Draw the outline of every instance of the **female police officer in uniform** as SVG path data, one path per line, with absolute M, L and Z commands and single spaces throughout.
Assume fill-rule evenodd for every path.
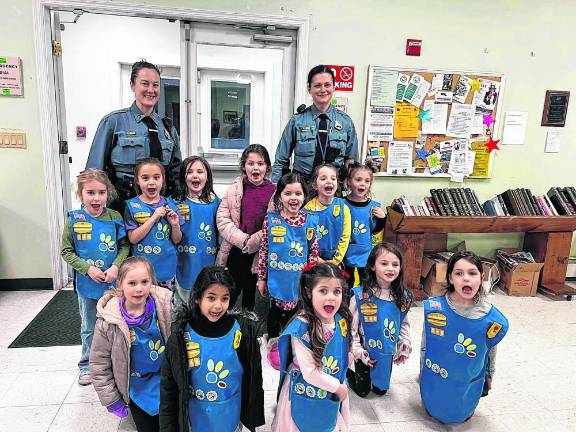
M 325 162 L 330 162 L 339 167 L 345 166 L 347 162 L 356 159 L 358 150 L 357 135 L 351 118 L 345 113 L 332 106 L 331 102 L 334 91 L 334 72 L 328 67 L 324 65 L 318 65 L 311 69 L 308 75 L 308 91 L 314 101 L 312 105 L 292 116 L 284 131 L 277 149 L 271 177 L 272 182 L 276 183 L 284 173 L 289 171 L 290 159 L 294 151 L 293 170 L 303 175 L 309 181 L 315 165 Z
M 167 196 L 173 193 L 180 169 L 181 157 L 178 134 L 169 117 L 162 118 L 153 110 L 160 97 L 160 71 L 156 66 L 145 61 L 139 61 L 132 66 L 130 85 L 135 95 L 135 102 L 128 108 L 115 111 L 105 116 L 100 123 L 94 137 L 87 162 L 86 168 L 96 168 L 106 171 L 118 192 L 119 199 L 110 206 L 122 212 L 125 200 L 136 195 L 133 186 L 135 165 L 141 160 L 150 157 L 160 160 L 166 169 Z

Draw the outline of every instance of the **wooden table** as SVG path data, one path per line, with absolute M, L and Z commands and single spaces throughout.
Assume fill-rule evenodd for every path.
M 531 252 L 537 262 L 545 263 L 540 275 L 539 289 L 553 295 L 566 295 L 570 300 L 572 295 L 576 294 L 576 290 L 565 283 L 573 231 L 576 231 L 576 216 L 407 216 L 388 207 L 384 237 L 385 241 L 394 242 L 404 250 L 404 286 L 411 290 L 416 300 L 422 300 L 428 296 L 421 288 L 420 281 L 423 254 L 428 245 L 434 245 L 433 250 L 446 250 L 448 233 L 499 233 L 524 232 L 523 250 Z

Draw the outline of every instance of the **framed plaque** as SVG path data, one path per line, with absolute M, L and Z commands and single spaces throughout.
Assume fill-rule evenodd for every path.
M 566 118 L 570 93 L 569 91 L 551 91 L 549 89 L 546 93 L 541 125 L 541 126 L 564 127 Z

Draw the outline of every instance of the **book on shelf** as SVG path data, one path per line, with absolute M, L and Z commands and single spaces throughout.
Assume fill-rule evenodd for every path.
M 548 190 L 547 195 L 549 199 L 556 209 L 559 215 L 570 215 L 572 214 L 569 209 L 565 202 L 563 197 L 560 193 L 558 187 L 553 187 Z

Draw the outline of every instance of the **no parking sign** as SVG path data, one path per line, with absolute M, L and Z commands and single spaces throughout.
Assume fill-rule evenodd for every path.
M 354 66 L 328 65 L 333 71 L 335 76 L 335 91 L 353 91 L 354 85 Z

